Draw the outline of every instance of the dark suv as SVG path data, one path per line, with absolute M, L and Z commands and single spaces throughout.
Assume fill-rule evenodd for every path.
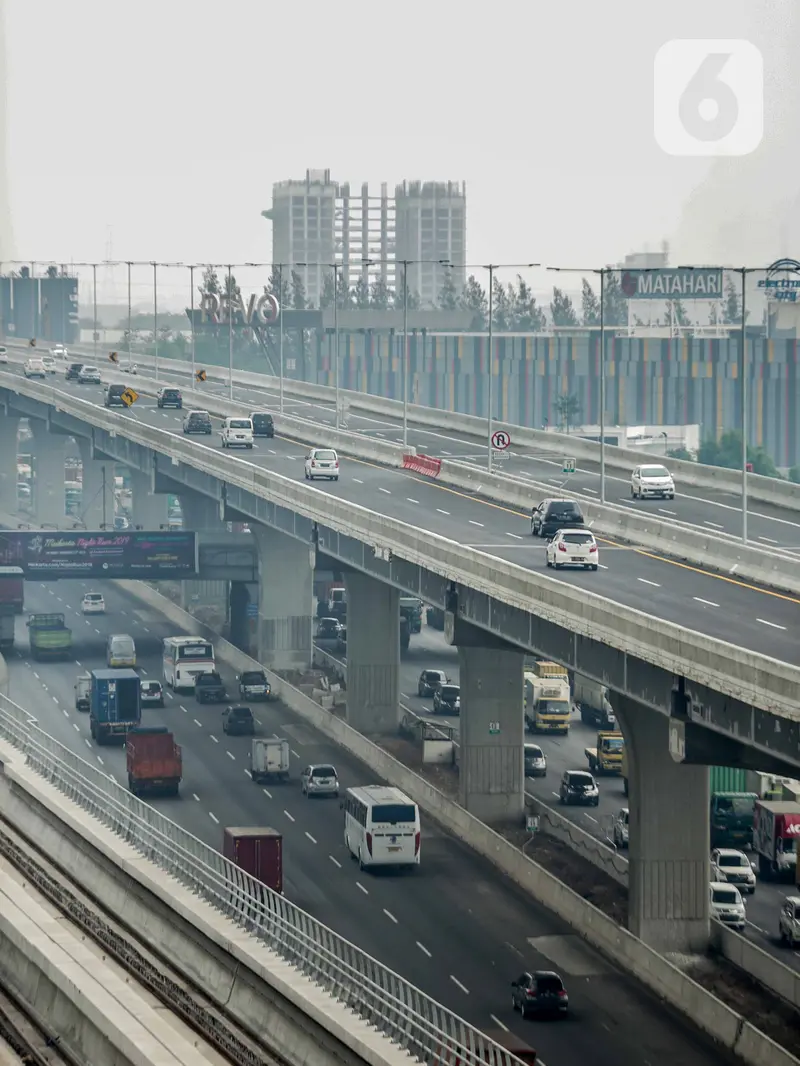
M 254 437 L 274 438 L 275 428 L 272 414 L 261 412 L 252 412 L 250 416 L 253 428 L 253 433 Z
M 166 387 L 159 389 L 157 395 L 157 408 L 171 407 L 182 410 L 182 394 L 179 389 L 172 387 Z
M 199 410 L 194 410 L 187 413 L 183 423 L 183 434 L 189 434 L 196 433 L 210 435 L 212 432 L 212 422 L 210 416 L 207 411 Z
M 233 706 L 227 708 L 223 713 L 223 733 L 230 735 L 254 735 L 255 731 L 254 717 L 250 708 L 246 706 Z
M 561 529 L 583 527 L 585 523 L 583 515 L 580 508 L 576 502 L 569 500 L 548 499 L 543 501 L 531 513 L 531 535 L 549 538 Z
M 73 380 L 77 381 L 84 364 L 80 363 L 69 363 L 65 372 L 65 379 L 68 381 Z
M 127 386 L 119 384 L 108 384 L 105 389 L 104 398 L 104 406 L 108 408 L 114 406 L 118 406 L 122 407 L 126 406 L 122 398 L 123 394 L 126 390 Z

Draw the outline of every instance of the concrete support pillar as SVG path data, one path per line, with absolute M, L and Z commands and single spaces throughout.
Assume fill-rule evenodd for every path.
M 525 808 L 524 793 L 524 763 L 523 652 L 507 645 L 499 647 L 489 634 L 476 633 L 475 644 L 459 643 L 461 710 L 459 781 L 461 805 L 473 815 L 488 824 L 521 824 Z M 495 646 L 480 646 L 480 639 Z
M 188 491 L 179 495 L 184 529 L 191 532 L 204 533 L 212 532 L 223 533 L 227 531 L 227 525 L 220 516 L 219 501 L 196 492 Z M 184 610 L 191 610 L 199 606 L 209 607 L 217 611 L 223 610 L 226 618 L 228 610 L 229 582 L 222 580 L 184 580 L 181 584 L 181 605 Z
M 132 504 L 132 524 L 148 531 L 155 531 L 168 526 L 168 494 L 155 494 L 153 487 L 153 480 L 150 474 L 136 469 L 130 469 Z
M 669 749 L 669 718 L 613 691 L 609 697 L 623 729 L 628 757 L 629 855 L 629 930 L 658 952 L 705 953 L 709 937 L 709 767 L 675 762 Z
M 360 572 L 346 572 L 344 578 L 347 591 L 347 723 L 363 734 L 379 734 L 396 733 L 399 719 L 400 683 L 400 591 Z
M 41 525 L 62 527 L 66 525 L 65 503 L 65 437 L 49 432 L 45 423 L 31 418 L 34 482 L 34 494 L 32 512 L 35 521 Z
M 88 530 L 113 529 L 115 512 L 115 494 L 114 489 L 115 465 L 113 461 L 92 458 L 92 442 L 81 438 L 78 442 L 82 465 L 82 499 L 80 513 L 80 519 Z
M 266 666 L 277 671 L 306 670 L 310 667 L 312 656 L 313 575 L 310 545 L 268 527 L 251 523 L 252 534 L 259 552 L 258 658 Z
M 17 513 L 18 507 L 17 485 L 18 477 L 17 465 L 18 447 L 19 417 L 11 415 L 2 415 L 0 419 L 0 513 L 13 516 Z

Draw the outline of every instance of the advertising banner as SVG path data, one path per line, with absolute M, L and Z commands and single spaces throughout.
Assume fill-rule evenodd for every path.
M 0 565 L 21 566 L 27 578 L 129 577 L 185 577 L 197 573 L 197 555 L 196 534 L 182 531 L 108 531 L 10 531 L 0 531 Z

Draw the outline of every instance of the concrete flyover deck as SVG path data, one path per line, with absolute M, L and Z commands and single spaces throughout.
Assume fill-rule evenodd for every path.
M 96 449 L 130 465 L 155 469 L 163 490 L 180 482 L 224 504 L 232 514 L 261 521 L 310 544 L 315 536 L 318 552 L 443 607 L 452 583 L 457 584 L 460 616 L 506 639 L 564 663 L 670 715 L 675 675 L 687 679 L 688 725 L 714 731 L 721 739 L 757 749 L 762 766 L 772 757 L 776 766 L 796 767 L 800 750 L 797 697 L 799 673 L 793 662 L 797 599 L 622 547 L 618 556 L 607 550 L 608 568 L 590 582 L 585 574 L 546 575 L 540 553 L 531 551 L 525 521 L 503 508 L 403 473 L 359 461 L 349 476 L 323 490 L 296 482 L 301 446 L 290 437 L 241 460 L 182 437 L 173 415 L 146 408 L 123 415 L 108 412 L 69 391 L 3 377 L 8 403 L 32 410 L 47 402 L 51 425 L 92 433 Z M 388 514 L 381 515 L 363 505 L 378 498 Z

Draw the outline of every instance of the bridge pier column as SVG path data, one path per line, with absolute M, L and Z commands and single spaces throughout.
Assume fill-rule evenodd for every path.
M 153 480 L 150 474 L 131 467 L 130 471 L 132 503 L 132 524 L 140 527 L 144 530 L 153 531 L 168 527 L 168 494 L 156 494 L 153 485 Z
M 18 451 L 19 418 L 12 415 L 4 415 L 0 420 L 0 513 L 15 516 L 18 510 L 18 498 L 17 491 L 18 473 L 17 469 Z
M 253 537 L 259 552 L 258 659 L 266 666 L 274 670 L 308 670 L 312 659 L 313 574 L 310 545 L 271 528 L 250 522 Z
M 80 519 L 88 530 L 105 528 L 113 531 L 115 512 L 115 494 L 114 489 L 115 465 L 113 461 L 93 458 L 92 442 L 82 438 L 77 441 L 80 453 L 82 466 L 82 496 Z
M 45 423 L 31 418 L 32 444 L 34 479 L 34 487 L 32 513 L 35 521 L 42 525 L 64 528 L 66 518 L 65 505 L 65 437 L 49 432 Z
M 709 903 L 708 896 L 710 839 L 709 820 L 709 767 L 675 762 L 669 752 L 669 718 L 613 691 L 609 698 L 621 723 L 628 754 L 629 826 L 629 930 L 655 950 L 686 953 L 706 952 L 709 936 Z
M 400 692 L 400 591 L 366 574 L 354 571 L 344 573 L 347 596 L 347 682 L 346 721 L 356 730 L 365 734 L 395 733 L 398 727 Z
M 227 530 L 227 525 L 220 517 L 218 501 L 196 492 L 188 491 L 179 495 L 184 529 L 193 532 L 223 532 Z M 229 593 L 229 582 L 222 580 L 195 580 L 181 581 L 181 606 L 185 611 L 201 605 L 224 611 L 227 620 Z
M 523 652 L 499 641 L 486 646 L 487 635 L 474 630 L 478 643 L 458 643 L 461 702 L 460 756 L 459 771 L 460 803 L 467 811 L 488 824 L 510 823 L 519 825 L 524 813 L 524 773 Z

